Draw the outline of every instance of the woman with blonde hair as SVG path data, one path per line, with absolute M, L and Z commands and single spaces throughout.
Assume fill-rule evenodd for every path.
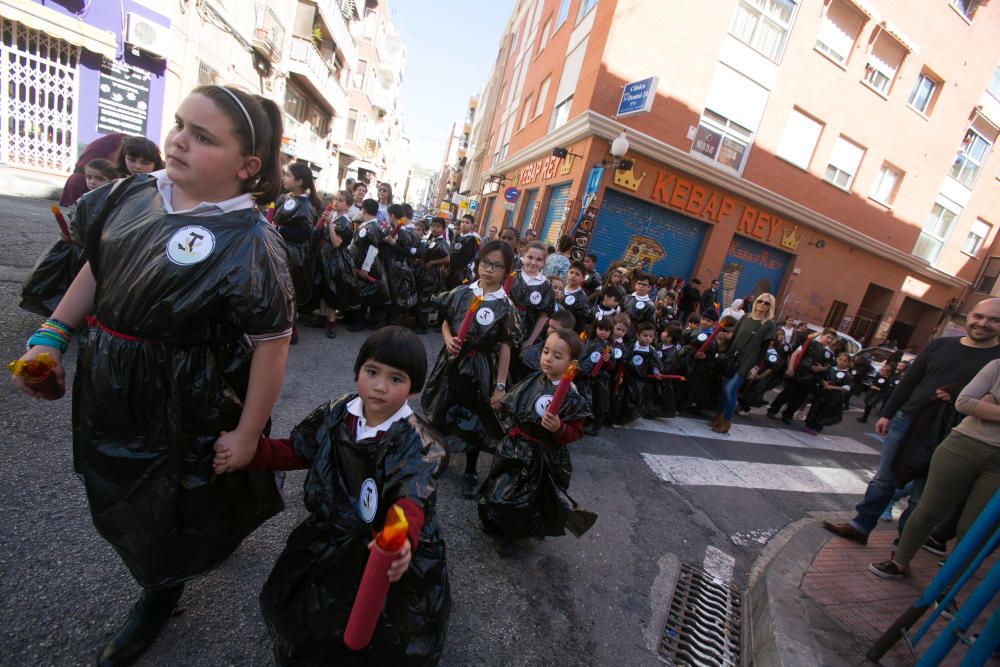
M 723 382 L 717 413 L 709 423 L 713 431 L 726 434 L 730 429 L 732 416 L 736 405 L 738 391 L 745 380 L 756 378 L 757 366 L 765 354 L 770 341 L 775 336 L 776 326 L 774 320 L 775 300 L 772 294 L 764 293 L 753 300 L 752 308 L 748 314 L 740 319 L 733 333 L 728 355 L 729 363 Z

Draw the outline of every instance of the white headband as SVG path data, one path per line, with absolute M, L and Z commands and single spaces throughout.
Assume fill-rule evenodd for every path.
M 237 105 L 242 112 L 248 125 L 251 138 L 251 153 L 256 149 L 256 142 L 255 129 L 248 110 L 235 93 L 227 87 L 219 85 L 215 85 L 215 87 L 227 93 Z

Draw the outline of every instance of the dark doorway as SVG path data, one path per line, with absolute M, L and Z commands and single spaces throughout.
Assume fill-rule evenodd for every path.
M 846 303 L 838 301 L 833 301 L 823 326 L 833 328 L 839 330 L 842 321 L 847 307 Z
M 870 283 L 851 325 L 849 332 L 851 336 L 867 345 L 871 343 L 883 314 L 888 310 L 893 294 L 892 290 L 873 283 Z

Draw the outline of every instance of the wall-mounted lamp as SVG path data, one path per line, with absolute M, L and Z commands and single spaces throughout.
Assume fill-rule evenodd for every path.
M 578 157 L 582 159 L 584 156 L 569 152 L 566 148 L 557 147 L 552 149 L 552 156 L 560 159 L 564 159 L 568 156 Z
M 616 170 L 620 170 L 629 171 L 634 165 L 634 161 L 630 160 L 622 159 L 629 149 L 630 145 L 628 140 L 624 132 L 623 132 L 611 142 L 610 151 L 610 155 L 617 159 L 611 160 L 605 159 L 599 165 L 605 167 L 610 167 Z

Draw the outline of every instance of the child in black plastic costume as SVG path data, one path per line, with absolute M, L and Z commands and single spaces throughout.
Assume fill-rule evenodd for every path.
M 585 270 L 582 262 L 572 262 L 567 270 L 567 278 L 566 285 L 563 291 L 562 307 L 573 313 L 576 321 L 574 331 L 578 334 L 588 330 L 593 320 L 592 307 L 583 288 L 583 283 Z
M 490 471 L 480 490 L 478 510 L 484 530 L 498 534 L 496 549 L 501 556 L 511 556 L 518 550 L 514 539 L 564 535 L 568 509 L 560 494 L 568 489 L 572 469 L 568 445 L 582 437 L 584 421 L 590 414 L 587 400 L 572 386 L 556 416 L 546 411 L 565 370 L 580 354 L 580 341 L 570 330 L 556 330 L 546 338 L 541 357 L 541 371 L 528 376 L 512 388 L 502 403 L 506 434 L 496 451 Z
M 614 325 L 613 319 L 609 317 L 594 323 L 592 335 L 584 343 L 575 382 L 577 389 L 589 404 L 592 416 L 587 419 L 584 432 L 589 435 L 598 435 L 608 415 L 610 404 L 610 386 L 614 371 L 615 358 L 612 338 Z
M 569 310 L 561 309 L 553 313 L 548 319 L 544 334 L 534 345 L 522 348 L 519 358 L 523 378 L 524 372 L 531 373 L 540 371 L 540 359 L 545 340 L 549 334 L 558 329 L 565 329 L 570 331 L 574 330 L 575 318 Z
M 817 435 L 824 427 L 839 423 L 842 419 L 844 411 L 843 396 L 850 393 L 852 385 L 852 377 L 850 371 L 850 354 L 842 353 L 836 356 L 836 366 L 825 371 L 820 379 L 820 386 L 816 393 L 808 412 L 803 430 L 812 435 Z
M 294 308 L 286 251 L 278 235 L 254 207 L 254 198 L 266 202 L 278 195 L 282 112 L 268 99 L 221 86 L 201 86 L 182 100 L 166 142 L 167 164 L 165 171 L 136 175 L 86 194 L 78 205 L 78 217 L 88 231 L 86 263 L 52 316 L 69 335 L 87 319 L 91 323 L 78 357 L 73 392 L 74 465 L 83 480 L 95 528 L 118 552 L 143 592 L 119 631 L 111 638 L 99 660 L 100 665 L 130 665 L 142 655 L 169 620 L 187 582 L 223 562 L 256 527 L 281 510 L 282 502 L 271 473 L 240 472 L 220 477 L 212 475 L 213 443 L 228 446 L 235 466 L 251 460 L 282 383 Z M 31 343 L 25 361 L 44 351 L 61 361 L 64 344 Z
M 326 317 L 326 337 L 333 339 L 337 334 L 337 310 L 345 311 L 357 304 L 358 281 L 348 249 L 353 235 L 353 225 L 348 216 L 352 196 L 348 191 L 344 190 L 334 195 L 332 202 L 332 210 L 322 213 L 320 221 L 322 233 L 320 241 L 317 275 L 317 288 L 321 312 Z
M 359 280 L 359 291 L 358 308 L 351 313 L 352 321 L 348 326 L 348 331 L 359 331 L 367 327 L 373 330 L 377 329 L 383 323 L 388 296 L 388 287 L 385 281 L 385 260 L 380 251 L 384 234 L 383 229 L 377 218 L 379 212 L 378 202 L 372 199 L 365 199 L 362 203 L 362 219 L 353 236 L 347 252 L 351 255 L 355 273 Z
M 315 257 L 313 251 L 313 228 L 323 206 L 316 193 L 312 171 L 305 163 L 295 162 L 284 168 L 281 181 L 286 191 L 275 201 L 275 212 L 272 220 L 286 244 L 296 297 L 296 305 L 303 309 L 312 299 L 312 290 L 315 271 Z M 298 343 L 297 326 L 293 331 L 291 345 Z
M 444 343 L 421 398 L 421 405 L 428 420 L 444 434 L 452 451 L 466 452 L 463 496 L 474 499 L 478 482 L 476 467 L 480 450 L 492 451 L 503 432 L 495 412 L 506 393 L 514 323 L 513 307 L 501 285 L 513 266 L 513 252 L 508 244 L 496 239 L 483 245 L 477 264 L 479 279 L 468 285 L 461 285 L 436 296 L 433 301 L 439 310 Z M 470 319 L 471 324 L 463 342 L 457 336 L 476 296 L 483 299 Z
M 509 297 L 516 310 L 517 317 L 514 335 L 515 351 L 520 352 L 541 342 L 539 338 L 554 310 L 555 299 L 551 284 L 541 273 L 545 260 L 545 248 L 541 243 L 533 242 L 527 246 L 522 259 L 522 269 L 516 273 L 512 282 Z M 520 355 L 517 354 L 517 363 L 512 363 L 511 376 L 513 381 L 517 381 L 529 372 L 520 362 Z
M 625 351 L 625 371 L 623 387 L 623 407 L 619 423 L 627 423 L 641 417 L 646 419 L 663 418 L 671 418 L 676 416 L 676 404 L 671 380 L 656 377 L 666 374 L 660 352 L 653 344 L 655 336 L 655 324 L 650 321 L 644 321 L 637 324 L 637 339 L 631 350 Z
M 632 342 L 629 336 L 631 325 L 630 318 L 624 313 L 619 313 L 613 317 L 612 343 L 613 349 L 613 373 L 610 386 L 610 401 L 609 410 L 604 425 L 609 426 L 620 423 L 621 415 L 624 405 L 622 388 L 626 369 L 625 365 L 628 351 L 631 347 Z M 606 290 L 614 286 L 605 286 Z
M 436 518 L 436 479 L 446 467 L 446 452 L 439 435 L 413 414 L 406 401 L 421 390 L 426 374 L 426 351 L 416 335 L 398 326 L 386 326 L 370 336 L 360 348 L 354 367 L 358 391 L 320 405 L 292 430 L 290 439 L 262 439 L 248 470 L 308 470 L 304 486 L 304 502 L 311 515 L 292 532 L 261 593 L 261 606 L 279 664 L 396 665 L 435 665 L 441 656 L 451 604 L 444 545 Z M 394 503 L 406 514 L 410 537 L 388 572 L 392 583 L 372 639 L 366 650 L 352 652 L 343 645 L 343 635 L 368 557 L 372 531 L 379 531 Z M 226 464 L 226 452 L 219 448 L 216 463 Z
M 887 361 L 880 367 L 876 377 L 872 379 L 864 398 L 864 411 L 862 416 L 857 418 L 859 422 L 866 423 L 872 411 L 878 412 L 882 405 L 887 401 L 890 394 L 898 382 L 897 378 L 893 377 L 894 368 L 891 362 Z
M 445 227 L 445 220 L 440 217 L 434 217 L 430 223 L 430 235 L 423 246 L 417 277 L 417 287 L 418 301 L 415 312 L 416 325 L 414 330 L 419 334 L 426 334 L 428 325 L 428 312 L 431 308 L 432 297 L 445 290 L 445 278 L 450 260 L 450 248 L 444 233 Z

